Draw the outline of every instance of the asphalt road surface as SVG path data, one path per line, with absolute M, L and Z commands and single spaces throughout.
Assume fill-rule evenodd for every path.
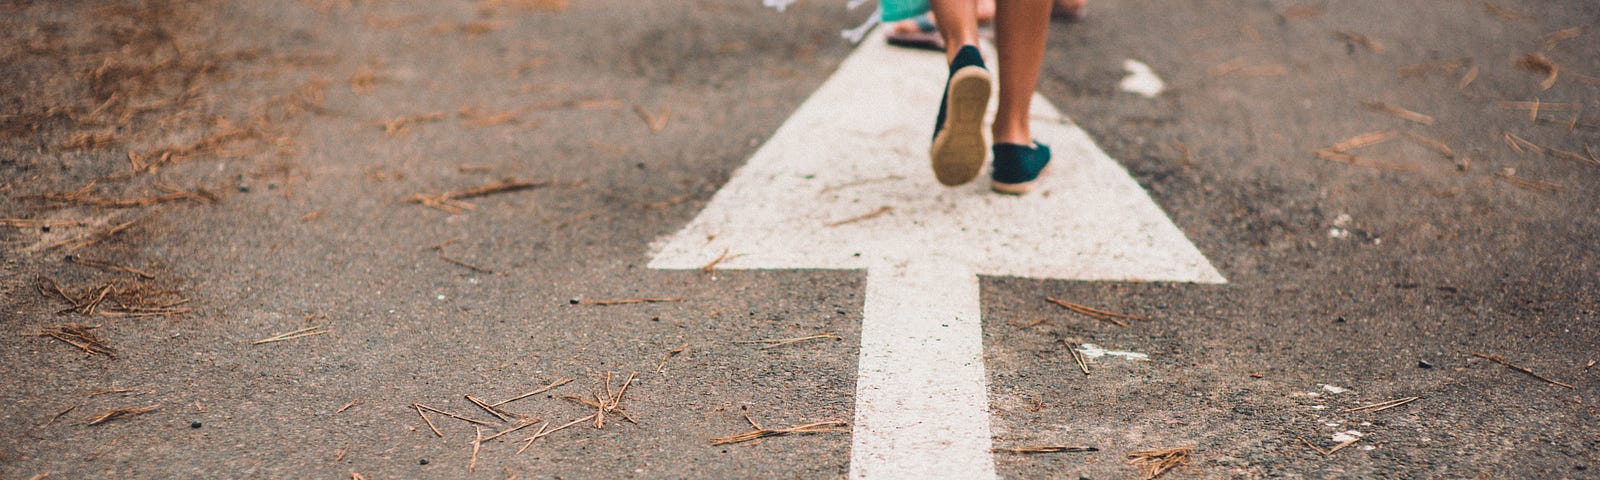
M 903 101 L 841 102 L 823 92 L 860 93 L 903 76 L 890 95 L 937 96 L 938 55 L 840 39 L 872 14 L 839 1 L 800 0 L 781 12 L 754 0 L 649 1 L 569 0 L 188 2 L 163 1 L 0 2 L 0 394 L 0 478 L 888 478 L 918 455 L 996 478 L 1146 478 L 1163 458 L 1161 478 L 1600 478 L 1600 42 L 1600 4 L 1586 1 L 1092 1 L 1083 22 L 1053 24 L 1040 95 L 1061 114 L 1036 117 L 1036 130 L 1072 140 L 1044 191 L 1016 200 L 988 194 L 985 183 L 939 188 L 920 162 L 932 115 L 895 113 Z M 925 252 L 961 251 L 970 234 L 891 240 L 950 221 L 999 221 L 1012 267 L 950 262 L 962 275 L 918 277 Z M 1119 240 L 1093 243 L 1121 227 L 1077 220 L 1134 215 L 1111 204 L 1159 214 Z M 791 214 L 814 220 L 811 231 L 727 227 Z M 967 218 L 999 204 L 1054 209 L 1062 216 Z M 769 243 L 839 259 L 804 265 L 775 261 Z M 1148 95 L 1121 88 L 1142 65 L 1163 84 Z M 1138 263 L 1214 273 L 1186 277 L 1112 270 Z M 846 134 L 798 123 L 826 107 Z M 766 216 L 732 216 L 751 198 L 773 199 Z M 1122 203 L 1084 191 L 1127 180 Z M 1138 319 L 1077 313 L 1050 298 Z M 948 386 L 955 401 L 917 404 Z M 850 84 L 851 70 L 891 80 Z

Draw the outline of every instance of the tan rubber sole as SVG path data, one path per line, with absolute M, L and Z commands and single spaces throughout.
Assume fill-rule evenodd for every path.
M 1013 183 L 991 182 L 991 190 L 999 193 L 1013 195 L 1023 195 L 1032 191 L 1052 168 L 1056 164 L 1053 162 L 1046 165 L 1035 179 L 1031 181 L 1022 183 Z
M 977 177 L 987 159 L 989 150 L 983 123 L 992 89 L 992 76 L 987 70 L 976 66 L 968 66 L 959 70 L 951 77 L 946 94 L 948 99 L 945 120 L 943 127 L 932 143 L 930 150 L 931 163 L 937 180 L 943 185 L 952 186 L 964 184 Z

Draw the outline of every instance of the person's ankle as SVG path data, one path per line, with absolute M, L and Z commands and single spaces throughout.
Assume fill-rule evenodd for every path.
M 947 47 L 945 52 L 947 59 L 946 64 L 954 64 L 962 51 L 968 47 L 971 47 L 977 49 L 976 43 L 961 43 L 959 44 L 949 44 L 954 46 L 952 47 Z M 981 56 L 979 58 L 981 62 Z
M 1031 145 L 1033 141 L 1032 137 L 1025 131 L 1019 134 L 1008 132 L 999 132 L 997 131 L 992 134 L 993 143 L 1000 144 Z

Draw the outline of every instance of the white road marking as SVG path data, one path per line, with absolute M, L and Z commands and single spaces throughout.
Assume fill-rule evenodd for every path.
M 1121 90 L 1141 95 L 1147 98 L 1154 98 L 1164 91 L 1165 84 L 1153 71 L 1148 65 L 1136 60 L 1129 59 L 1124 61 L 1124 69 L 1129 74 L 1120 81 L 1119 86 Z
M 1121 357 L 1133 360 L 1149 360 L 1149 355 L 1135 352 L 1121 351 L 1113 351 L 1107 350 L 1094 344 L 1084 343 L 1077 349 L 1087 358 L 1098 358 L 1106 356 Z
M 751 158 L 687 227 L 655 244 L 652 269 L 697 269 L 719 258 L 721 269 L 868 269 L 851 462 L 852 478 L 993 478 L 977 274 L 1059 279 L 1221 283 L 1226 282 L 1121 167 L 1042 97 L 1035 96 L 1033 134 L 1054 149 L 1057 163 L 1035 192 L 1020 198 L 989 193 L 986 177 L 956 189 L 938 186 L 928 165 L 927 148 L 946 73 L 941 54 L 886 47 L 880 32 L 869 37 Z
M 852 478 L 935 478 L 972 479 L 993 478 L 983 353 L 978 276 L 958 262 L 911 261 L 900 263 L 888 262 L 868 268 L 865 304 L 862 325 L 851 464 Z

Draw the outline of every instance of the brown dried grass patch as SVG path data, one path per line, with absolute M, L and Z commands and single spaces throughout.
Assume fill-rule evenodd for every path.
M 1131 463 L 1145 479 L 1153 479 L 1180 465 L 1185 464 L 1191 459 L 1195 446 L 1182 447 L 1131 452 L 1127 455 Z

